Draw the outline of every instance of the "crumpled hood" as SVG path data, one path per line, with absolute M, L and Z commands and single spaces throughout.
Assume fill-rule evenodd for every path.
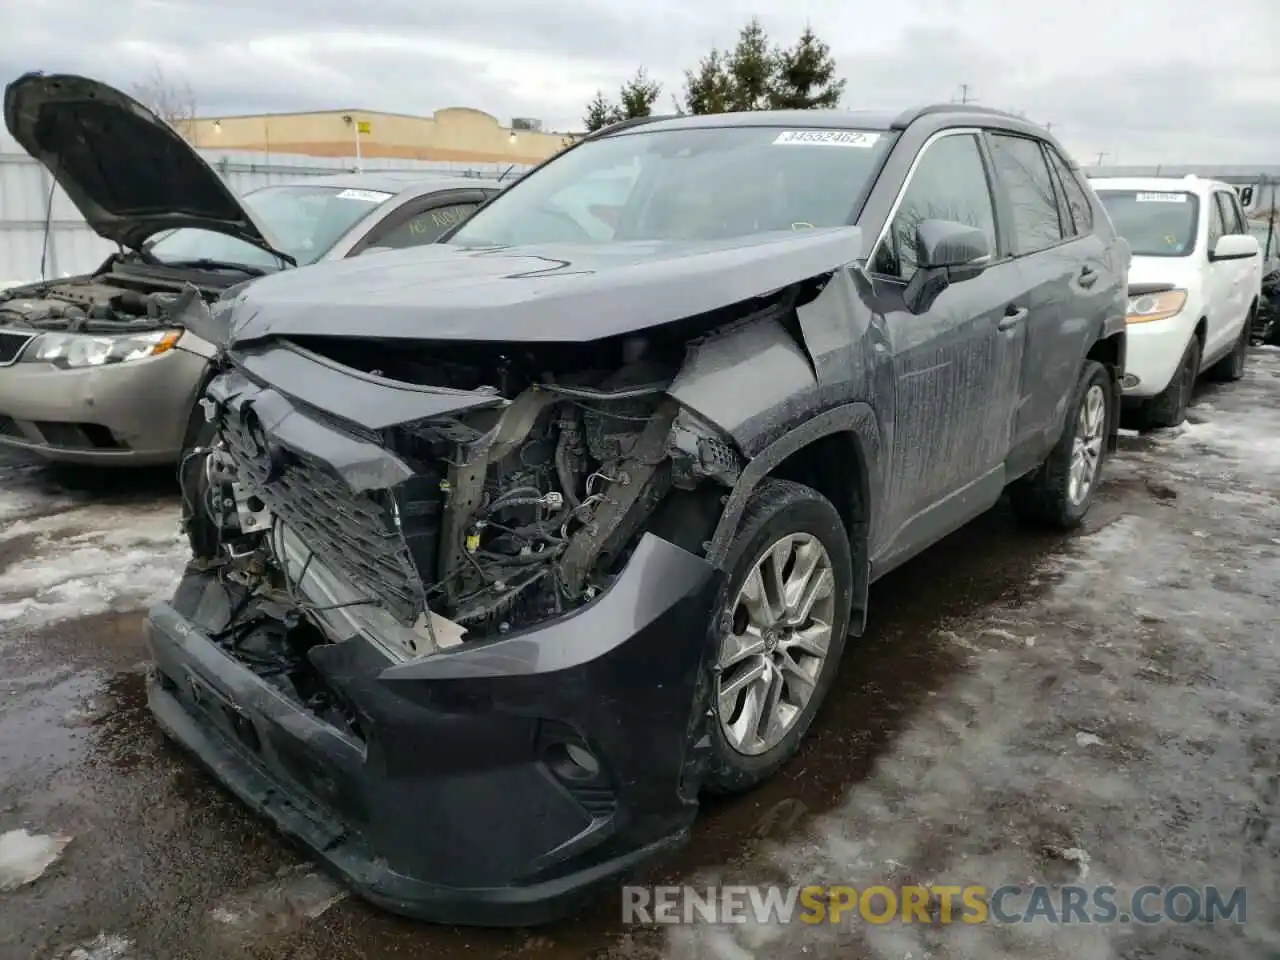
M 443 243 L 368 257 L 326 262 L 256 280 L 241 291 L 230 309 L 231 343 L 277 336 L 324 336 L 403 339 L 567 342 L 598 339 L 648 328 L 770 293 L 799 280 L 830 272 L 861 257 L 861 232 L 856 226 L 779 232 L 715 241 L 678 241 L 470 248 Z
M 135 251 L 157 233 L 180 227 L 195 227 L 234 236 L 271 252 L 273 241 L 231 189 L 180 134 L 133 98 L 100 82 L 74 75 L 27 73 L 5 87 L 3 102 L 5 126 L 18 143 L 49 170 L 97 234 Z

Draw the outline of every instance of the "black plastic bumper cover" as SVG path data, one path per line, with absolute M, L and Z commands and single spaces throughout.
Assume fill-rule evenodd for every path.
M 611 588 L 574 615 L 497 640 L 472 644 L 394 667 L 360 639 L 318 648 L 311 658 L 319 673 L 354 704 L 363 721 L 363 742 L 328 724 L 223 651 L 183 610 L 194 610 L 189 591 L 152 610 L 145 627 L 155 664 L 149 688 L 150 708 L 165 731 L 197 757 L 223 785 L 341 876 L 356 893 L 393 912 L 438 922 L 485 925 L 525 925 L 552 921 L 583 907 L 607 883 L 685 839 L 696 812 L 702 710 L 696 708 L 713 576 L 706 562 L 652 535 L 645 536 Z

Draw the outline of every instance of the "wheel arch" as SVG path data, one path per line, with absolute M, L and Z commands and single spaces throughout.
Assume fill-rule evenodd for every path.
M 758 485 L 767 478 L 791 480 L 811 487 L 831 501 L 844 522 L 853 561 L 853 606 L 849 631 L 859 635 L 865 626 L 870 550 L 881 487 L 882 445 L 878 422 L 869 404 L 853 403 L 834 408 L 790 430 L 768 445 L 747 463 L 728 496 L 706 552 L 708 561 L 722 569 L 749 498 Z
M 1105 336 L 1100 336 L 1091 343 L 1085 354 L 1085 360 L 1099 362 L 1110 371 L 1112 383 L 1112 394 L 1109 409 L 1106 444 L 1109 453 L 1117 452 L 1120 422 L 1120 410 L 1123 391 L 1121 381 L 1127 362 L 1127 337 L 1125 329 L 1121 329 Z

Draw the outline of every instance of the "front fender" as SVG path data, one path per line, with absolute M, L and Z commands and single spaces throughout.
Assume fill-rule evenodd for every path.
M 754 490 L 778 465 L 800 450 L 824 437 L 845 432 L 851 436 L 861 462 L 851 466 L 851 474 L 856 470 L 857 476 L 851 476 L 850 495 L 866 506 L 867 528 L 864 532 L 867 542 L 872 542 L 873 527 L 883 486 L 884 449 L 877 419 L 871 407 L 863 402 L 855 402 L 831 409 L 790 430 L 764 448 L 746 464 L 729 494 L 707 552 L 707 559 L 718 568 L 723 565 L 750 495 Z

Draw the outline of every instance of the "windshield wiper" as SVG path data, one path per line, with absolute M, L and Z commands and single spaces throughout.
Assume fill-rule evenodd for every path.
M 173 260 L 161 261 L 164 266 L 177 267 L 188 267 L 200 269 L 229 269 L 238 271 L 250 276 L 257 277 L 265 276 L 269 271 L 262 268 L 245 264 L 218 260 L 207 258 L 199 258 L 197 259 Z

